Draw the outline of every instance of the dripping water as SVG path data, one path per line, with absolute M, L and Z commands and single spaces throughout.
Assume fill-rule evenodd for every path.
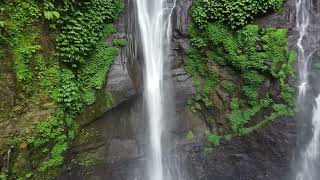
M 307 56 L 304 48 L 303 42 L 304 39 L 307 35 L 307 29 L 309 25 L 309 13 L 307 8 L 308 6 L 307 0 L 296 0 L 296 21 L 297 21 L 296 25 L 299 33 L 299 37 L 297 42 L 298 52 L 299 73 L 299 79 L 300 83 L 299 88 L 299 94 L 298 99 L 299 105 L 303 105 L 303 100 L 305 95 L 308 83 L 308 64 L 310 56 L 306 57 Z

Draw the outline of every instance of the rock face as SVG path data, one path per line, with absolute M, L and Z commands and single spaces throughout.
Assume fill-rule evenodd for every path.
M 223 142 L 219 147 L 207 148 L 201 144 L 196 143 L 192 144 L 187 144 L 181 147 L 180 151 L 185 159 L 189 160 L 189 169 L 193 169 L 195 179 L 204 180 L 285 180 L 289 175 L 292 149 L 295 145 L 296 132 L 294 120 L 289 119 L 283 119 L 272 124 L 250 135 L 233 139 L 231 141 Z
M 290 172 L 290 164 L 296 140 L 296 122 L 291 119 L 279 120 L 245 137 L 239 137 L 223 143 L 217 147 L 207 147 L 205 132 L 210 129 L 207 124 L 203 115 L 191 113 L 186 101 L 196 94 L 191 78 L 186 73 L 183 68 L 186 58 L 186 52 L 189 47 L 188 32 L 188 27 L 191 19 L 189 13 L 193 0 L 178 0 L 172 18 L 173 37 L 172 42 L 172 53 L 170 57 L 172 61 L 172 78 L 175 94 L 176 122 L 171 125 L 168 137 L 175 140 L 176 154 L 185 162 L 184 170 L 190 172 L 187 179 L 196 180 L 268 180 L 284 180 Z M 142 164 L 146 162 L 144 148 L 147 136 L 147 123 L 144 119 L 143 108 L 143 100 L 141 96 L 142 86 L 141 69 L 141 53 L 136 45 L 140 38 L 135 35 L 138 28 L 135 20 L 136 14 L 132 0 L 126 0 L 126 9 L 118 24 L 118 36 L 125 36 L 128 41 L 128 47 L 122 50 L 122 54 L 118 58 L 111 69 L 106 90 L 112 94 L 115 99 L 114 107 L 106 112 L 101 117 L 88 120 L 83 125 L 84 132 L 74 144 L 68 156 L 69 163 L 65 164 L 64 171 L 58 179 L 88 179 L 125 180 L 140 179 L 141 175 L 145 173 Z M 295 47 L 297 36 L 295 25 L 295 0 L 288 0 L 283 11 L 258 20 L 257 23 L 268 26 L 289 28 L 289 47 Z M 193 140 L 186 140 L 185 136 L 188 131 L 195 133 Z M 88 157 L 95 161 L 89 166 L 84 165 Z
M 19 165 L 23 166 L 26 164 L 23 164 L 25 159 L 19 156 L 17 162 L 10 164 L 10 159 L 13 159 L 13 149 L 12 145 L 14 140 L 19 136 L 24 135 L 31 130 L 32 124 L 46 119 L 54 113 L 55 109 L 55 105 L 48 97 L 44 96 L 40 97 L 36 96 L 33 92 L 29 92 L 28 97 L 23 97 L 21 91 L 23 91 L 21 86 L 17 82 L 14 70 L 13 69 L 13 56 L 8 50 L 4 49 L 2 53 L 3 57 L 0 57 L 0 126 L 0 174 L 8 171 L 10 167 Z M 28 163 L 25 167 L 31 166 Z M 26 154 L 20 154 L 22 156 Z

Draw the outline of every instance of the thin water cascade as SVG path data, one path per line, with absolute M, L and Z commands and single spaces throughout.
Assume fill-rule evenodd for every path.
M 299 73 L 299 79 L 300 83 L 299 88 L 299 94 L 298 99 L 299 105 L 302 105 L 308 84 L 308 68 L 309 60 L 310 56 L 307 56 L 303 43 L 303 39 L 307 36 L 307 29 L 309 25 L 309 13 L 307 8 L 308 6 L 308 0 L 296 0 L 296 26 L 298 30 L 299 34 L 299 38 L 297 42 L 298 52 Z
M 169 3 L 165 0 L 136 0 L 137 6 L 137 11 L 144 58 L 144 96 L 146 103 L 147 115 L 149 126 L 149 154 L 147 171 L 148 169 L 148 179 L 153 180 L 161 180 L 168 179 L 164 174 L 163 152 L 162 141 L 162 136 L 164 128 L 165 109 L 164 104 L 164 91 L 165 93 L 164 84 L 164 75 L 166 71 L 165 61 L 168 57 L 168 49 L 170 44 L 171 24 L 170 19 L 175 3 Z
M 313 91 L 312 88 L 313 85 L 309 79 L 311 65 L 310 65 L 312 56 L 316 49 L 313 47 L 313 43 L 309 40 L 314 38 L 314 44 L 316 41 L 313 36 L 316 34 L 312 33 L 308 34 L 311 24 L 310 8 L 312 2 L 309 0 L 296 0 L 296 16 L 297 28 L 299 32 L 299 38 L 297 42 L 298 51 L 299 79 L 299 88 L 298 103 L 299 113 L 303 114 L 298 120 L 304 122 L 304 124 L 308 124 L 310 126 L 304 126 L 304 131 L 309 132 L 310 135 L 305 139 L 306 142 L 300 154 L 297 171 L 295 175 L 295 180 L 320 180 L 319 172 L 320 135 L 320 99 L 319 90 Z M 310 108 L 309 104 L 313 104 L 313 107 L 311 119 L 311 125 L 309 121 L 308 113 L 310 113 Z M 312 83 L 318 83 L 317 81 Z M 310 128 L 312 130 L 307 130 Z M 304 137 L 300 137 L 303 139 Z

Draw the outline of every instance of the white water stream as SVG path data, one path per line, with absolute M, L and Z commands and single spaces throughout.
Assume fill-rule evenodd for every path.
M 307 47 L 311 46 L 306 39 L 309 35 L 308 33 L 308 29 L 310 25 L 310 9 L 309 11 L 311 0 L 296 0 L 296 13 L 297 28 L 299 32 L 299 38 L 297 43 L 298 49 L 299 76 L 300 80 L 298 101 L 299 109 L 302 113 L 307 113 L 308 111 L 305 106 L 307 101 L 311 101 L 306 96 L 309 89 L 310 89 L 309 74 L 310 69 L 309 60 L 312 56 L 312 52 L 306 52 Z M 319 180 L 319 170 L 317 166 L 319 160 L 320 144 L 320 94 L 315 100 L 315 105 L 313 105 L 311 131 L 312 129 L 311 137 L 306 141 L 308 141 L 306 145 L 303 149 L 300 156 L 299 167 L 297 170 L 295 180 Z M 299 119 L 303 121 L 308 121 L 308 118 Z
M 150 157 L 148 157 L 148 179 L 153 180 L 164 180 L 164 166 L 162 154 L 162 135 L 164 128 L 164 117 L 165 119 L 164 110 L 164 86 L 165 58 L 168 58 L 168 49 L 170 44 L 171 24 L 170 19 L 175 3 L 169 3 L 165 0 L 136 0 L 137 4 L 139 26 L 143 49 L 144 61 L 144 97 L 146 101 L 147 115 L 149 122 L 149 129 L 150 135 L 149 142 Z
M 299 34 L 299 38 L 297 42 L 298 52 L 299 73 L 299 78 L 300 83 L 299 88 L 299 94 L 298 99 L 299 105 L 303 105 L 303 99 L 304 99 L 308 84 L 308 68 L 309 60 L 310 56 L 307 56 L 305 50 L 303 43 L 302 44 L 303 40 L 307 35 L 307 29 L 309 25 L 309 13 L 307 8 L 308 6 L 307 0 L 296 0 L 296 26 L 298 30 Z
M 305 149 L 302 154 L 302 166 L 300 170 L 298 172 L 296 176 L 296 180 L 319 180 L 319 178 L 317 175 L 317 171 L 320 171 L 316 168 L 315 164 L 318 160 L 319 153 L 319 149 L 320 143 L 319 145 L 320 131 L 320 94 L 316 99 L 316 104 L 313 110 L 312 125 L 313 129 L 313 133 L 312 137 L 310 141 Z

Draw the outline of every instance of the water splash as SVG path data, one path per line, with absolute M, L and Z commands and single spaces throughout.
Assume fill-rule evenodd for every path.
M 144 95 L 147 107 L 147 116 L 149 120 L 149 127 L 150 135 L 149 142 L 150 154 L 148 166 L 148 174 L 150 180 L 164 180 L 164 170 L 162 154 L 162 144 L 161 139 L 163 131 L 164 109 L 164 82 L 163 78 L 164 76 L 165 60 L 168 56 L 168 51 L 166 48 L 170 44 L 171 28 L 171 22 L 170 20 L 175 3 L 169 3 L 165 0 L 136 0 L 137 4 L 139 26 L 143 49 L 145 67 L 144 72 Z
M 318 170 L 315 165 L 315 161 L 318 161 L 319 153 L 319 149 L 320 143 L 319 145 L 320 131 L 320 94 L 316 99 L 316 104 L 313 110 L 312 124 L 313 130 L 312 128 L 313 134 L 313 135 L 310 141 L 303 152 L 302 157 L 302 165 L 301 169 L 297 172 L 296 180 L 318 180 L 317 175 L 317 174 L 313 172 L 319 171 Z

